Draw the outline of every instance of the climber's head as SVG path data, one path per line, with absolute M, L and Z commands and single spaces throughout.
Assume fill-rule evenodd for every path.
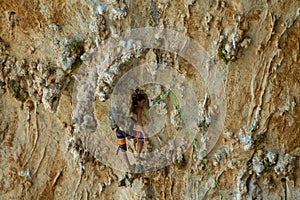
M 133 106 L 136 107 L 144 107 L 142 106 L 146 105 L 147 100 L 146 95 L 147 94 L 139 94 L 141 93 L 134 95 L 132 98 Z

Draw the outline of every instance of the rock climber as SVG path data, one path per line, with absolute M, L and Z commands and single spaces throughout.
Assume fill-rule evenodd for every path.
M 123 160 L 126 164 L 128 168 L 129 171 L 133 171 L 135 167 L 135 165 L 134 164 L 130 164 L 126 151 L 127 151 L 126 138 L 129 139 L 136 139 L 137 141 L 136 149 L 136 153 L 134 156 L 136 161 L 139 162 L 143 160 L 140 155 L 141 154 L 144 143 L 145 137 L 142 120 L 143 110 L 144 107 L 147 103 L 147 96 L 144 94 L 139 93 L 137 94 L 132 96 L 132 102 L 131 111 L 134 115 L 134 116 L 130 118 L 133 120 L 134 124 L 129 130 L 130 131 L 126 132 L 119 127 L 116 128 L 116 135 L 118 139 L 118 145 L 119 143 L 118 152 L 120 151 Z

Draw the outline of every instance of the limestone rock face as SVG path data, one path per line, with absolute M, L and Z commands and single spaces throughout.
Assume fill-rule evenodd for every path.
M 300 151 L 300 71 L 300 0 L 253 1 L 225 0 L 204 1 L 186 0 L 177 1 L 163 0 L 136 1 L 122 0 L 78 0 L 74 1 L 58 0 L 47 1 L 39 0 L 30 1 L 11 0 L 0 1 L 0 199 L 290 199 L 300 199 L 299 161 Z M 142 130 L 133 123 L 137 117 L 131 108 L 132 96 L 138 93 L 145 93 L 147 102 L 143 114 L 143 128 L 146 138 L 141 155 L 143 160 L 137 163 L 134 153 L 137 148 L 136 140 L 127 140 L 127 152 L 130 163 L 135 165 L 129 174 L 120 150 L 117 156 L 118 142 L 114 130 L 117 126 L 129 133 L 132 128 Z

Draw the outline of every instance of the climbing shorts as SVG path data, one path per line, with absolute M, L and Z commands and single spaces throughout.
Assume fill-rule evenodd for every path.
M 127 151 L 126 138 L 131 139 L 136 139 L 142 141 L 144 140 L 144 136 L 142 132 L 133 130 L 129 133 L 127 133 L 124 131 L 123 131 L 119 128 L 117 128 L 116 131 L 116 135 L 119 140 L 118 139 L 119 148 L 117 148 L 123 152 L 125 152 Z

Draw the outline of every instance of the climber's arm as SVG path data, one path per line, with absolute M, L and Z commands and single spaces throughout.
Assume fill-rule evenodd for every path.
M 137 125 L 141 126 L 142 128 L 143 126 L 142 119 L 143 109 L 141 108 L 137 108 L 137 122 L 136 120 Z

